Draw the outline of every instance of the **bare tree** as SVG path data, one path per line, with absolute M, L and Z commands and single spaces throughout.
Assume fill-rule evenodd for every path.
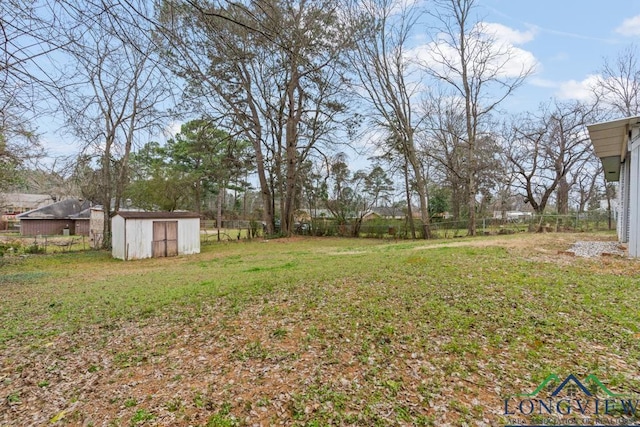
M 575 102 L 576 103 L 548 105 L 543 107 L 538 115 L 528 114 L 523 117 L 515 118 L 507 138 L 509 146 L 507 155 L 516 177 L 515 187 L 537 213 L 542 214 L 554 194 L 560 211 L 568 210 L 568 199 L 571 185 L 569 180 L 572 175 L 578 176 L 585 163 L 592 161 L 593 153 L 588 135 L 585 131 L 585 124 L 590 121 L 594 108 Z
M 421 108 L 424 119 L 421 131 L 419 135 L 423 155 L 430 159 L 434 166 L 436 176 L 440 176 L 440 181 L 451 190 L 451 210 L 454 220 L 459 220 L 462 213 L 462 208 L 467 198 L 468 170 L 466 166 L 466 160 L 464 106 L 461 98 L 448 96 L 431 92 L 423 101 Z
M 33 161 L 41 158 L 44 153 L 40 144 L 34 121 L 48 106 L 46 99 L 56 85 L 56 76 L 50 67 L 50 54 L 60 48 L 60 42 L 57 36 L 57 27 L 53 24 L 54 18 L 51 14 L 51 1 L 32 2 L 5 0 L 0 3 L 0 191 L 5 191 L 16 182 L 19 170 L 26 165 L 34 167 Z
M 631 45 L 619 53 L 617 57 L 613 62 L 606 60 L 601 70 L 596 84 L 593 88 L 594 93 L 599 101 L 603 103 L 611 112 L 617 116 L 629 117 L 640 113 L 640 65 L 638 62 L 638 50 L 636 45 Z
M 152 39 L 143 33 L 151 30 L 129 22 L 125 17 L 131 14 L 129 7 L 139 10 L 145 7 L 145 2 L 109 5 L 100 3 L 66 1 L 59 11 L 59 17 L 67 22 L 69 45 L 64 48 L 65 53 L 73 60 L 74 66 L 68 70 L 66 77 L 69 83 L 62 93 L 61 101 L 68 128 L 82 142 L 82 152 L 96 159 L 96 166 L 99 171 L 99 200 L 104 210 L 104 246 L 110 245 L 110 217 L 113 209 L 118 209 L 128 180 L 128 162 L 134 144 L 161 124 L 161 110 L 170 95 L 162 70 L 153 56 L 159 52 Z
M 438 81 L 453 89 L 456 95 L 464 99 L 465 123 L 465 135 L 467 154 L 467 183 L 469 216 L 468 227 L 468 235 L 476 235 L 476 198 L 478 190 L 478 141 L 485 129 L 489 115 L 496 110 L 501 103 L 518 88 L 533 71 L 532 67 L 524 64 L 514 70 L 513 64 L 517 53 L 511 45 L 498 40 L 485 24 L 476 18 L 474 12 L 477 0 L 436 0 L 437 7 L 429 13 L 439 22 L 439 30 L 430 46 L 429 58 L 424 63 L 425 69 Z
M 418 194 L 423 238 L 430 238 L 430 233 L 427 184 L 417 152 L 415 137 L 418 124 L 413 112 L 420 86 L 411 73 L 417 71 L 411 65 L 407 57 L 407 46 L 411 32 L 420 16 L 420 11 L 415 4 L 407 6 L 392 0 L 363 0 L 353 10 L 354 26 L 360 26 L 356 48 L 351 56 L 352 69 L 358 77 L 356 86 L 364 101 L 371 106 L 376 115 L 371 116 L 371 124 L 388 131 L 387 150 L 401 156 L 409 166 L 415 180 L 415 188 Z M 409 167 L 405 167 L 405 180 L 408 184 Z M 408 210 L 411 211 L 411 197 L 407 197 Z M 410 214 L 410 221 L 414 220 Z

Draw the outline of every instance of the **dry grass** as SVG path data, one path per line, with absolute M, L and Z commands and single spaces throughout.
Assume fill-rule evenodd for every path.
M 0 425 L 210 425 L 504 425 L 503 398 L 532 389 L 549 373 L 595 374 L 615 390 L 639 389 L 640 327 L 638 261 L 616 258 L 587 260 L 558 254 L 577 240 L 611 239 L 610 235 L 560 234 L 519 235 L 428 243 L 338 239 L 303 239 L 211 245 L 199 256 L 126 262 L 115 261 L 102 252 L 31 257 L 2 267 L 0 282 L 0 399 Z

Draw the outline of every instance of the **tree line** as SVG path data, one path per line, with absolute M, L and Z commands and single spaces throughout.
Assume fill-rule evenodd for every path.
M 446 210 L 456 219 L 466 219 L 468 235 L 476 234 L 476 217 L 492 207 L 507 210 L 530 208 L 540 214 L 553 205 L 557 212 L 584 211 L 596 198 L 613 196 L 613 188 L 606 185 L 586 133 L 585 124 L 638 113 L 639 69 L 635 45 L 604 62 L 590 102 L 550 100 L 533 111 L 517 115 L 506 114 L 501 107 L 534 73 L 534 64 L 521 58 L 521 52 L 498 37 L 496 30 L 482 20 L 478 0 L 436 0 L 427 3 L 390 0 L 245 0 L 233 1 L 149 0 L 7 0 L 2 3 L 0 77 L 0 192 L 29 185 L 19 177 L 31 176 L 44 155 L 36 124 L 39 115 L 61 117 L 60 132 L 78 142 L 72 159 L 47 164 L 49 177 L 105 207 L 105 220 L 128 201 L 146 209 L 187 209 L 208 213 L 221 221 L 229 205 L 243 204 L 242 214 L 264 222 L 267 232 L 294 233 L 299 210 L 327 209 L 339 221 L 360 224 L 364 214 L 376 206 L 403 206 L 413 237 L 429 238 L 433 216 Z M 366 142 L 372 149 L 369 168 L 353 168 L 344 153 Z M 162 145 L 154 137 L 173 120 L 185 124 Z M 425 31 L 429 43 L 418 47 L 413 40 L 418 30 Z M 246 210 L 248 196 L 253 209 Z

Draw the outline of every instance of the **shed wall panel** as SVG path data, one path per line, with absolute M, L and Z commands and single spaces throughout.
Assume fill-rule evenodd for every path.
M 115 258 L 125 260 L 125 220 L 117 215 L 112 218 L 112 256 Z
M 153 225 L 153 221 L 142 219 L 128 219 L 126 222 L 126 244 L 125 251 L 127 255 L 127 259 L 140 259 L 152 257 Z
M 200 218 L 190 218 L 188 219 L 182 219 L 178 221 L 178 253 L 181 255 L 186 255 L 200 253 Z

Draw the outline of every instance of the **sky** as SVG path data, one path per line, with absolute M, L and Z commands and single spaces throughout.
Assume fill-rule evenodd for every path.
M 536 71 L 516 93 L 505 104 L 515 110 L 535 109 L 539 104 L 553 98 L 562 100 L 573 99 L 585 99 L 588 95 L 588 84 L 592 81 L 607 59 L 614 61 L 618 54 L 633 43 L 640 44 L 640 0 L 479 0 L 479 13 L 486 22 L 500 24 L 505 27 L 502 32 L 506 38 L 510 38 L 515 47 L 529 53 L 536 62 Z
M 640 48 L 640 0 L 478 0 L 477 14 L 495 33 L 497 39 L 512 45 L 517 49 L 520 61 L 525 64 L 535 65 L 535 71 L 517 91 L 503 103 L 502 108 L 511 113 L 519 113 L 537 109 L 539 105 L 553 98 L 561 100 L 579 99 L 586 100 L 589 95 L 588 87 L 607 58 L 612 62 L 620 52 L 635 42 Z M 45 131 L 42 140 L 51 156 L 70 154 L 77 149 L 65 137 L 51 130 L 56 127 L 52 122 L 40 127 Z M 180 123 L 173 123 L 167 134 L 171 135 L 179 130 Z M 419 43 L 419 31 L 415 42 Z

